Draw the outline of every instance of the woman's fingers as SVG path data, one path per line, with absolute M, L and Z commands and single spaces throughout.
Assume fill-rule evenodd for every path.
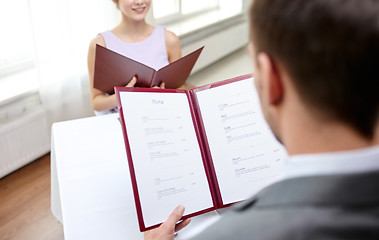
M 126 86 L 127 87 L 134 87 L 135 83 L 136 85 L 137 79 L 135 75 L 129 82 Z

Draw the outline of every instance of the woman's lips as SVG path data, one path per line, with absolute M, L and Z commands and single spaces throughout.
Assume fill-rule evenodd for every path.
M 138 8 L 133 8 L 132 10 L 139 14 L 144 12 L 145 8 L 146 7 L 140 7 Z

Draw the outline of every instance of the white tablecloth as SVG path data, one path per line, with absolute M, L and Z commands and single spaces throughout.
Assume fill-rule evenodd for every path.
M 51 163 L 51 209 L 56 218 L 63 223 L 65 239 L 79 240 L 86 239 L 96 240 L 105 239 L 143 239 L 142 234 L 139 230 L 136 212 L 135 208 L 121 127 L 117 114 L 108 115 L 55 123 L 52 128 Z M 177 235 L 176 239 L 186 239 L 199 231 L 208 224 L 215 221 L 219 216 L 215 211 L 207 214 L 193 218 L 193 222 L 183 231 Z

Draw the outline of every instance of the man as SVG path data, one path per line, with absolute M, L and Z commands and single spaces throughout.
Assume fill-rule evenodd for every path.
M 379 50 L 379 0 L 255 0 L 250 11 L 250 41 L 249 48 L 255 67 L 255 83 L 259 94 L 264 115 L 275 135 L 285 146 L 290 156 L 285 165 L 285 180 L 270 186 L 251 198 L 235 206 L 217 222 L 194 239 L 379 239 L 379 68 L 378 64 Z M 145 239 L 172 239 L 175 231 L 185 226 L 188 220 L 175 225 L 183 213 L 183 207 L 178 207 L 164 224 L 158 228 L 145 234 Z

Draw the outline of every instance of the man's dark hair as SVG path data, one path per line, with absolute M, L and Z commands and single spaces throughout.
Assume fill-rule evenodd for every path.
M 305 103 L 330 117 L 340 120 L 350 125 L 366 138 L 373 138 L 375 127 L 379 117 L 379 0 L 255 0 L 250 10 L 250 37 L 254 45 L 256 53 L 264 52 L 281 63 L 289 73 L 300 96 Z

